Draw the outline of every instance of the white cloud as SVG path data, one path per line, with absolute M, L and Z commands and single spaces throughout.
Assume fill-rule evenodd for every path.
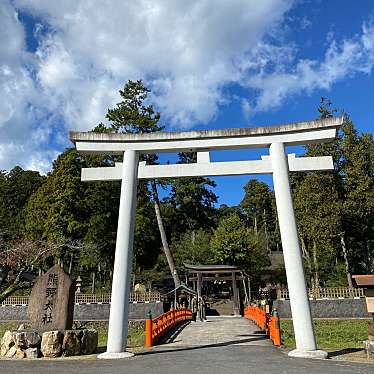
M 30 70 L 31 60 L 31 56 L 25 52 L 25 35 L 23 26 L 20 22 L 16 11 L 8 2 L 2 2 L 0 6 L 0 98 L 0 169 L 8 169 L 14 165 L 16 160 L 26 161 L 28 156 L 28 152 L 30 145 L 33 141 L 29 139 L 32 129 L 35 125 L 36 114 L 41 109 L 35 110 L 31 103 L 30 99 L 35 98 L 34 103 L 39 106 L 32 76 Z
M 248 76 L 245 85 L 248 88 L 258 90 L 259 94 L 255 100 L 253 111 L 264 111 L 279 107 L 289 97 L 300 93 L 308 94 L 317 89 L 330 89 L 333 84 L 345 78 L 350 77 L 358 73 L 370 74 L 374 66 L 374 23 L 364 23 L 362 29 L 361 35 L 339 41 L 334 40 L 329 34 L 328 36 L 330 44 L 322 61 L 310 60 L 306 59 L 297 61 L 287 65 L 282 64 L 271 72 L 262 72 L 258 70 L 256 74 Z
M 292 4 L 292 0 L 268 0 L 260 2 L 254 0 L 177 2 L 173 0 L 109 1 L 94 2 L 88 1 L 51 2 L 47 0 L 19 0 L 15 2 L 19 8 L 43 19 L 48 24 L 51 31 L 41 38 L 37 54 L 39 62 L 37 75 L 42 88 L 49 91 L 49 96 L 56 99 L 56 106 L 65 120 L 68 128 L 88 129 L 102 119 L 107 107 L 115 103 L 117 92 L 127 79 L 143 78 L 154 90 L 156 103 L 160 108 L 166 121 L 177 127 L 189 127 L 197 122 L 206 123 L 216 115 L 219 105 L 224 99 L 221 89 L 226 83 L 240 81 L 241 75 L 240 60 L 245 52 L 261 41 L 265 34 L 281 21 L 284 14 Z
M 204 0 L 186 1 L 164 0 L 105 0 L 97 1 L 3 0 L 0 6 L 0 93 L 4 99 L 0 103 L 0 168 L 9 168 L 17 162 L 44 170 L 59 147 L 68 145 L 66 130 L 88 130 L 104 119 L 107 109 L 119 101 L 118 91 L 128 79 L 143 79 L 153 91 L 153 100 L 169 128 L 187 128 L 214 120 L 220 107 L 234 99 L 226 94 L 227 85 L 236 85 L 247 90 L 251 100 L 244 97 L 234 98 L 239 101 L 246 116 L 280 106 L 289 96 L 323 88 L 330 88 L 334 82 L 357 73 L 370 73 L 373 66 L 374 34 L 372 24 L 364 24 L 362 34 L 339 43 L 331 40 L 323 61 L 297 60 L 297 46 L 291 42 L 285 43 L 283 27 L 287 12 L 293 6 L 294 0 Z M 27 52 L 24 28 L 16 12 L 25 12 L 39 20 L 34 31 L 38 44 L 35 53 Z M 311 26 L 304 17 L 304 27 Z
M 24 47 L 24 29 L 22 25 L 18 19 L 17 13 L 11 5 L 5 1 L 1 4 L 0 11 L 0 54 L 2 62 L 9 64 L 18 63 L 19 57 L 19 53 Z
M 104 119 L 106 111 L 118 101 L 118 91 L 128 79 L 143 79 L 154 91 L 154 101 L 163 114 L 163 119 L 171 128 L 190 127 L 197 123 L 207 123 L 217 114 L 218 106 L 226 100 L 222 91 L 225 84 L 240 81 L 244 54 L 262 40 L 264 36 L 280 24 L 285 13 L 291 7 L 293 0 L 235 0 L 231 1 L 215 0 L 187 2 L 170 0 L 141 0 L 137 1 L 109 0 L 99 2 L 68 0 L 63 1 L 35 0 L 5 0 L 1 2 L 0 71 L 0 92 L 5 99 L 0 105 L 0 140 L 1 168 L 8 168 L 17 162 L 45 170 L 45 158 L 49 158 L 66 131 L 71 129 L 88 130 Z M 33 32 L 39 44 L 35 53 L 26 53 L 25 30 L 16 12 L 25 12 L 39 20 Z M 37 131 L 42 126 L 43 134 Z
M 56 38 L 49 38 L 43 42 L 42 47 L 37 50 L 36 55 L 38 57 L 39 63 L 37 76 L 40 83 L 45 89 L 54 89 L 57 87 L 67 88 L 64 83 L 75 79 L 77 74 L 76 67 L 75 69 L 73 58 L 65 49 L 62 41 Z

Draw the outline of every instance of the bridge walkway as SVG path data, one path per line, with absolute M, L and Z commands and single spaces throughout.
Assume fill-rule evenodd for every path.
M 259 328 L 254 323 L 243 317 L 221 316 L 215 317 L 209 316 L 206 322 L 190 322 L 181 326 L 173 331 L 170 335 L 163 339 L 162 343 L 159 347 L 165 348 L 198 347 L 220 346 L 231 345 L 245 345 L 272 346 L 271 342 Z

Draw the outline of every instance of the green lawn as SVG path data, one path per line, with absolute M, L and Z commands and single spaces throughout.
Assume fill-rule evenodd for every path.
M 14 330 L 18 328 L 19 324 L 18 322 L 0 322 L 0 340 L 3 337 L 4 333 L 8 330 Z
M 143 347 L 145 343 L 145 333 L 144 329 L 138 328 L 130 328 L 128 334 L 128 338 L 127 347 L 132 348 Z M 98 347 L 106 347 L 107 341 L 107 335 L 108 331 L 107 326 L 99 325 L 101 326 L 94 327 L 96 326 L 92 326 L 98 330 L 99 339 L 98 342 Z
M 317 344 L 320 349 L 333 349 L 356 348 L 363 348 L 362 341 L 367 340 L 368 334 L 368 320 L 315 320 L 314 322 Z M 292 321 L 288 320 L 281 320 L 282 343 L 289 348 L 294 348 L 295 346 L 294 334 L 293 330 Z

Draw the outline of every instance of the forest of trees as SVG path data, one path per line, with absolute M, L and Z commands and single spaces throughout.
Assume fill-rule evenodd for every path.
M 81 183 L 80 178 L 81 168 L 91 166 L 112 166 L 120 157 L 82 156 L 70 147 L 58 156 L 47 176 L 15 166 L 10 172 L 0 171 L 0 299 L 30 287 L 33 277 L 49 268 L 54 263 L 60 263 L 69 274 L 83 277 L 83 291 L 88 292 L 109 292 L 114 256 L 120 187 L 120 182 Z M 239 206 L 217 205 L 214 180 L 207 178 L 195 177 L 169 180 L 140 181 L 138 187 L 133 266 L 134 280 L 150 286 L 155 281 L 172 277 L 176 285 L 184 279 L 183 263 L 220 263 L 240 265 L 255 283 L 260 283 L 264 273 L 268 273 L 269 281 L 285 283 L 283 270 L 269 272 L 271 253 L 282 249 L 278 230 L 274 196 L 270 187 L 261 181 L 248 178 Z M 312 286 L 351 286 L 351 273 L 374 273 L 374 142 L 372 134 L 360 133 L 347 115 L 335 143 L 305 146 L 304 156 L 333 155 L 335 171 L 293 173 L 291 177 L 299 234 L 308 284 Z M 105 115 L 107 124 L 92 125 L 94 131 L 144 133 L 162 130 L 161 117 L 149 102 L 149 91 L 141 81 L 129 81 L 120 92 L 121 101 Z M 317 116 L 322 117 L 334 116 L 334 109 L 328 100 L 322 99 Z M 179 163 L 195 162 L 196 155 L 192 153 L 179 153 Z M 152 165 L 158 162 L 158 155 L 143 155 L 143 159 Z

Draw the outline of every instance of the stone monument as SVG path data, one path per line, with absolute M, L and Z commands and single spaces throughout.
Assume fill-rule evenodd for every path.
M 74 308 L 74 304 L 75 286 L 69 276 L 59 265 L 55 265 L 46 273 L 37 280 L 32 290 L 29 302 L 28 313 L 33 328 L 41 332 L 45 331 L 60 330 L 67 330 L 72 328 Z
M 98 341 L 98 332 L 94 329 L 78 329 L 72 330 L 74 306 L 75 284 L 59 265 L 55 265 L 45 274 L 38 278 L 32 290 L 29 301 L 28 314 L 31 324 L 31 329 L 25 329 L 24 325 L 18 330 L 11 331 L 11 330 L 6 331 L 0 342 L 0 356 L 10 358 L 29 358 L 71 356 L 86 354 L 91 354 L 96 352 Z

